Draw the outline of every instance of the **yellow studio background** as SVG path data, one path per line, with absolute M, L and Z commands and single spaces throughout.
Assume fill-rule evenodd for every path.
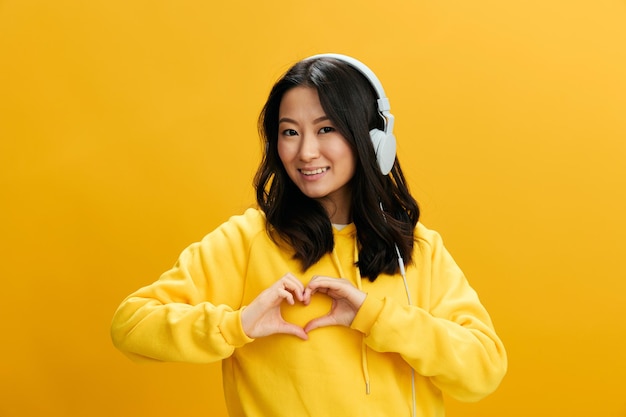
M 343 52 L 363 60 L 378 74 L 393 105 L 400 157 L 427 224 L 438 231 L 485 303 L 508 350 L 511 368 L 498 392 L 476 404 L 449 403 L 449 417 L 626 416 L 624 375 L 626 371 L 626 262 L 626 1 L 533 0 L 365 1 L 361 0 L 303 2 L 272 0 L 266 2 L 177 0 L 148 1 L 2 0 L 0 6 L 0 211 L 2 274 L 0 366 L 0 416 L 149 416 L 190 415 L 225 416 L 219 365 L 133 364 L 111 346 L 108 324 L 116 307 L 128 293 L 152 281 L 172 265 L 181 249 L 254 202 L 251 184 L 260 153 L 255 120 L 273 81 L 296 60 L 320 52 Z

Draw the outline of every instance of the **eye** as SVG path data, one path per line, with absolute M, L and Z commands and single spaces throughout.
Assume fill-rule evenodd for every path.
M 327 126 L 320 129 L 319 133 L 327 133 L 334 132 L 336 130 L 335 128 L 330 126 Z
M 292 129 L 285 129 L 282 133 L 282 135 L 287 136 L 296 136 L 298 134 L 296 130 Z

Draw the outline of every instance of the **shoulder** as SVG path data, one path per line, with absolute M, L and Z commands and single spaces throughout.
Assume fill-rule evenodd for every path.
M 441 238 L 440 234 L 436 231 L 428 228 L 422 223 L 418 222 L 415 228 L 415 234 L 414 232 L 415 240 L 419 242 L 430 245 L 441 244 Z
M 253 241 L 260 236 L 266 234 L 266 223 L 264 213 L 258 209 L 250 208 L 242 214 L 232 216 L 227 220 L 205 235 L 200 244 L 205 247 L 241 245 L 246 245 Z
M 235 233 L 249 237 L 253 237 L 266 230 L 266 219 L 265 215 L 261 210 L 254 208 L 249 208 L 242 214 L 232 216 L 217 229 L 224 232 Z
M 227 223 L 232 223 L 237 225 L 258 228 L 264 229 L 266 224 L 266 218 L 264 213 L 260 209 L 254 208 L 247 208 L 244 213 L 230 217 Z
M 419 222 L 415 230 L 415 244 L 413 250 L 413 260 L 415 264 L 430 271 L 437 276 L 439 281 L 443 276 L 454 277 L 462 277 L 462 272 L 453 257 L 444 244 L 443 240 L 439 232 L 428 228 Z
M 440 251 L 445 249 L 441 235 L 437 231 L 430 229 L 420 222 L 419 221 L 415 228 L 414 236 L 417 248 L 423 253 L 432 253 Z

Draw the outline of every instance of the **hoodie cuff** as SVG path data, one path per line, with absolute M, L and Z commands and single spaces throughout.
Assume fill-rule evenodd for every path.
M 241 324 L 241 315 L 242 309 L 240 309 L 235 311 L 227 312 L 224 315 L 221 322 L 218 327 L 226 342 L 236 348 L 240 347 L 255 340 L 246 335 Z
M 384 301 L 374 297 L 368 294 L 356 315 L 350 327 L 361 332 L 367 336 L 376 322 L 380 314 L 384 307 Z

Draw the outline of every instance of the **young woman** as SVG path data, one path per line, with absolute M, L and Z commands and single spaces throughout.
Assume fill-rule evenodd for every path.
M 475 401 L 496 390 L 507 369 L 506 355 L 485 308 L 444 246 L 439 235 L 419 223 L 419 207 L 409 191 L 395 153 L 393 122 L 381 84 L 366 66 L 352 58 L 335 54 L 310 57 L 294 65 L 274 86 L 258 121 L 266 152 L 255 179 L 258 208 L 232 218 L 201 240 L 184 250 L 175 266 L 152 284 L 136 291 L 123 301 L 113 319 L 112 335 L 115 345 L 134 359 L 201 363 L 221 360 L 227 408 L 232 417 L 247 416 L 444 416 L 442 393 L 461 400 Z

